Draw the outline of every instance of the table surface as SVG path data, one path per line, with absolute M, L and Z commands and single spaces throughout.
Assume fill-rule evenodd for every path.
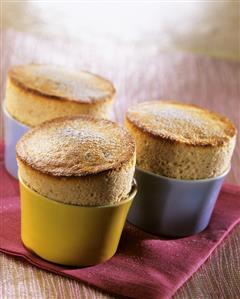
M 122 122 L 126 108 L 137 102 L 152 99 L 172 99 L 197 104 L 227 116 L 235 123 L 239 132 L 240 100 L 240 63 L 225 60 L 221 60 L 187 53 L 163 53 L 152 47 L 136 45 L 126 45 L 107 42 L 103 45 L 99 40 L 94 43 L 51 40 L 38 36 L 8 30 L 2 32 L 1 55 L 1 101 L 4 96 L 7 69 L 12 65 L 31 62 L 63 64 L 73 68 L 86 69 L 104 76 L 113 81 L 117 90 L 117 95 L 113 109 L 113 115 L 117 121 Z M 1 277 L 0 290 L 0 298 L 114 298 L 109 295 L 85 284 L 41 270 L 20 260 L 1 253 L 0 258 L 0 273 Z M 176 294 L 173 298 L 240 298 L 240 270 L 240 226 L 238 226 L 208 260 Z M 232 169 L 226 180 L 231 183 L 240 184 L 240 149 L 239 140 L 232 161 Z M 0 112 L 1 129 L 0 136 L 2 138 L 2 116 Z

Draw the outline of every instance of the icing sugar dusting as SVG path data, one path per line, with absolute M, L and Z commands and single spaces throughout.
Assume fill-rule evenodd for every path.
M 113 168 L 123 162 L 127 161 L 134 155 L 135 149 L 134 141 L 130 137 L 129 133 L 118 126 L 105 120 L 93 120 L 79 117 L 79 118 L 53 122 L 42 125 L 41 129 L 36 129 L 27 139 L 27 146 L 23 145 L 21 149 L 22 154 L 25 160 L 38 169 L 45 170 L 53 174 L 70 175 L 77 175 L 87 173 L 95 173 Z
M 167 108 L 159 110 L 148 110 L 147 112 L 152 114 L 155 118 L 156 120 L 165 119 L 169 120 L 167 119 L 181 120 L 179 121 L 183 120 L 186 122 L 191 122 L 197 124 L 195 125 L 200 125 L 204 124 L 204 121 L 202 119 L 194 117 L 193 115 L 188 112 L 190 111 L 186 111 L 178 109 L 167 107 Z
M 65 97 L 72 100 L 81 100 L 89 103 L 92 99 L 96 100 L 104 98 L 110 96 L 112 91 L 112 87 L 110 83 L 102 78 L 86 72 L 70 70 L 66 68 L 58 66 L 50 65 L 29 65 L 25 67 L 27 68 L 22 67 L 21 72 L 20 80 L 30 85 L 30 87 L 34 89 L 52 96 L 56 96 L 61 98 Z
M 164 134 L 164 135 L 183 140 L 206 140 L 209 138 L 221 138 L 224 134 L 224 123 L 211 114 L 209 114 L 204 110 L 190 106 L 179 106 L 175 104 L 165 104 L 148 102 L 148 103 L 141 104 L 129 110 L 130 116 L 133 120 L 158 134 Z
M 106 138 L 102 132 L 96 131 L 91 130 L 93 129 L 87 128 L 75 129 L 75 128 L 68 126 L 67 126 L 61 129 L 61 135 L 67 137 L 72 138 L 76 140 L 78 140 L 82 143 L 87 142 L 106 142 Z

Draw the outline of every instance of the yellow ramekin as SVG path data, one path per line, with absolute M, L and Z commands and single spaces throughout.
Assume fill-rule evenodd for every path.
M 49 199 L 39 194 L 26 186 L 19 175 L 21 206 L 21 236 L 23 244 L 31 251 L 46 260 L 63 265 L 76 266 L 85 266 L 94 265 L 105 261 L 111 258 L 116 252 L 127 214 L 137 190 L 135 181 L 128 198 L 118 204 L 93 207 L 85 207 L 60 203 Z

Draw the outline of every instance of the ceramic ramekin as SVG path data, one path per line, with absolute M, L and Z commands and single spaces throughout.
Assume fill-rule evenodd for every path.
M 12 117 L 7 111 L 4 104 L 3 103 L 3 107 L 4 129 L 4 136 L 5 148 L 4 161 L 5 167 L 7 170 L 13 177 L 18 178 L 18 168 L 16 158 L 16 145 L 21 136 L 26 133 L 29 129 L 27 126 L 19 122 Z
M 211 215 L 224 179 L 230 169 L 220 176 L 214 178 L 198 180 L 180 180 L 166 177 L 147 172 L 137 168 L 136 170 L 135 177 L 138 183 L 138 192 L 126 220 L 144 230 L 153 234 L 174 237 L 181 237 L 195 234 L 200 232 L 206 228 L 210 220 Z
M 21 205 L 21 235 L 22 241 L 27 248 L 45 260 L 64 265 L 73 266 L 85 266 L 94 265 L 105 261 L 111 258 L 116 252 L 127 214 L 137 190 L 135 181 L 127 199 L 117 204 L 93 207 L 85 207 L 60 203 L 42 196 L 25 185 L 19 174 Z

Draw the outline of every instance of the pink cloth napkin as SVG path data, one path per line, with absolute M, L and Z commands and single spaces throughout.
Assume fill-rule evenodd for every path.
M 209 226 L 206 230 L 199 234 L 194 236 L 178 239 L 162 239 L 144 232 L 129 224 L 125 226 L 117 253 L 113 258 L 106 262 L 96 266 L 81 268 L 65 267 L 47 262 L 27 251 L 21 243 L 20 234 L 20 214 L 18 182 L 9 175 L 5 170 L 3 164 L 3 146 L 0 144 L 0 251 L 23 258 L 32 264 L 40 268 L 62 275 L 67 276 L 92 285 L 108 292 L 130 298 L 169 298 L 177 291 L 206 260 L 217 246 L 221 243 L 226 236 L 240 220 L 240 187 L 228 185 L 224 186 L 219 197 Z

